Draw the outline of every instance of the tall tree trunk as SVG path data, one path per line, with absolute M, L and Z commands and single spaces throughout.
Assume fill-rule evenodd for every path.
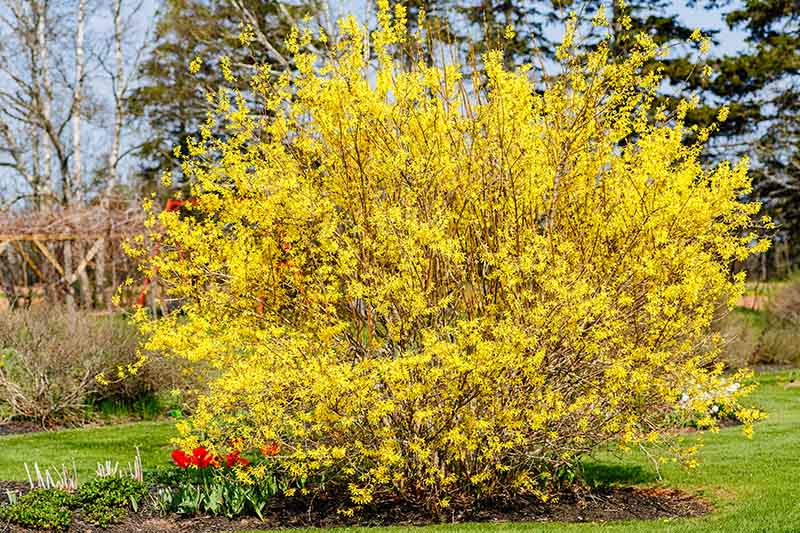
M 72 123 L 73 135 L 73 168 L 72 191 L 65 191 L 65 197 L 70 201 L 81 204 L 83 200 L 83 190 L 81 160 L 81 129 L 84 68 L 84 37 L 85 15 L 85 0 L 78 0 L 75 41 L 75 82 L 73 96 Z
M 108 197 L 113 191 L 118 182 L 118 172 L 117 168 L 119 155 L 120 140 L 124 110 L 123 105 L 124 77 L 124 71 L 122 45 L 122 0 L 113 0 L 113 16 L 114 36 L 113 40 L 115 72 L 112 79 L 114 103 L 114 118 L 112 132 L 111 145 L 108 158 L 108 167 L 109 177 L 103 201 L 106 208 L 108 206 Z
M 81 130 L 84 66 L 85 0 L 78 0 L 76 18 L 75 49 L 75 77 L 73 93 L 72 127 L 73 163 L 71 190 L 64 192 L 68 203 L 82 205 L 83 201 L 83 189 L 81 147 Z M 82 306 L 88 308 L 91 304 L 91 292 L 89 280 L 85 270 L 79 274 L 80 293 Z M 76 241 L 74 250 L 78 257 L 82 257 L 85 250 L 84 242 Z
M 52 172 L 52 145 L 44 125 L 49 123 L 51 118 L 52 87 L 49 70 L 49 59 L 47 33 L 46 29 L 48 5 L 46 0 L 38 0 L 31 4 L 36 13 L 36 51 L 35 56 L 38 61 L 38 69 L 39 85 L 37 89 L 42 123 L 38 129 L 38 141 L 42 152 L 40 172 L 43 178 L 43 186 L 45 193 L 52 200 L 58 187 L 58 182 Z

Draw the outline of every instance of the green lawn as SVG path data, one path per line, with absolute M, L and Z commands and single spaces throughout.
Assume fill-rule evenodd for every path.
M 111 460 L 124 466 L 133 461 L 135 454 L 135 447 L 139 447 L 145 469 L 169 461 L 170 450 L 169 439 L 174 435 L 174 424 L 169 422 L 145 422 L 141 423 L 7 436 L 0 437 L 0 479 L 26 481 L 24 463 L 31 465 L 36 461 L 41 467 L 65 464 L 71 466 L 74 458 L 79 480 L 85 480 L 95 472 L 97 463 Z
M 604 453 L 587 463 L 587 472 L 606 479 L 617 479 L 622 485 L 635 483 L 678 487 L 707 498 L 716 508 L 715 512 L 701 519 L 623 522 L 603 524 L 467 524 L 435 526 L 423 528 L 351 528 L 348 532 L 362 531 L 371 533 L 409 531 L 422 533 L 468 531 L 611 531 L 618 532 L 683 531 L 771 532 L 776 531 L 800 531 L 800 389 L 783 387 L 793 376 L 788 372 L 760 374 L 762 386 L 753 399 L 754 403 L 769 412 L 769 419 L 758 424 L 753 440 L 745 439 L 738 428 L 727 428 L 718 433 L 702 436 L 701 467 L 689 473 L 670 464 L 662 469 L 664 481 L 657 481 L 653 470 L 643 458 L 635 453 L 618 459 Z M 142 423 L 121 426 L 4 437 L 0 437 L 0 479 L 26 479 L 22 463 L 37 461 L 41 464 L 58 464 L 76 459 L 82 480 L 94 469 L 95 463 L 109 459 L 127 462 L 133 454 L 134 445 L 140 447 L 145 468 L 164 463 L 168 458 L 171 423 Z

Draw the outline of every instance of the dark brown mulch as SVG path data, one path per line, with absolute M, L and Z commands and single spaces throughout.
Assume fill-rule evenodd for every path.
M 0 436 L 36 432 L 44 430 L 41 425 L 28 421 L 9 421 L 0 423 Z
M 7 491 L 14 492 L 21 494 L 26 493 L 29 489 L 29 485 L 27 482 L 9 481 L 0 480 L 0 505 L 4 505 L 8 502 L 7 495 L 6 496 Z
M 718 421 L 718 428 L 724 428 L 742 426 L 743 424 L 739 419 L 732 417 L 726 417 Z M 671 433 L 686 434 L 696 433 L 701 431 L 705 431 L 707 430 L 702 430 L 694 426 L 685 426 L 671 430 Z
M 171 419 L 166 416 L 145 419 L 141 417 L 133 415 L 114 415 L 116 416 L 105 418 L 95 418 L 75 420 L 69 423 L 53 423 L 43 426 L 35 422 L 22 420 L 15 420 L 0 422 L 0 436 L 40 432 L 57 431 L 67 429 L 73 429 L 78 428 L 82 429 L 99 427 L 112 426 L 140 422 L 144 420 L 154 420 L 158 421 Z
M 485 505 L 482 509 L 465 513 L 458 512 L 440 517 L 439 522 L 534 522 L 538 521 L 597 522 L 636 519 L 658 519 L 702 516 L 712 510 L 709 504 L 684 492 L 665 488 L 616 488 L 590 494 L 567 494 L 554 503 L 543 504 L 537 500 L 520 498 Z M 125 522 L 105 530 L 85 524 L 76 519 L 70 531 L 81 532 L 111 531 L 116 533 L 131 532 L 171 532 L 192 533 L 234 531 L 246 529 L 258 529 L 363 525 L 368 526 L 395 525 L 423 525 L 437 522 L 419 510 L 396 502 L 371 509 L 354 518 L 345 518 L 336 512 L 337 502 L 318 502 L 310 513 L 307 502 L 291 499 L 276 499 L 265 513 L 264 522 L 256 518 L 228 519 L 217 517 L 182 518 L 174 516 L 159 516 L 152 513 L 130 514 Z

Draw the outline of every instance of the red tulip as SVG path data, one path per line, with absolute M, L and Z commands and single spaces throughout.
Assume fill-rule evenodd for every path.
M 199 468 L 205 468 L 210 465 L 214 466 L 218 466 L 218 462 L 214 458 L 213 454 L 209 453 L 204 447 L 194 448 L 191 460 L 192 464 L 193 464 Z
M 251 463 L 245 458 L 240 456 L 239 450 L 234 450 L 231 454 L 226 455 L 226 467 L 231 468 L 237 464 L 241 464 L 242 466 L 246 466 Z
M 179 467 L 183 469 L 188 468 L 192 462 L 193 458 L 184 452 L 183 450 L 175 449 L 172 453 L 172 458 L 174 463 Z

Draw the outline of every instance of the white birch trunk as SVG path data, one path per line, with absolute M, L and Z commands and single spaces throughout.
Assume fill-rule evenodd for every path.
M 50 122 L 51 114 L 52 86 L 49 71 L 49 61 L 48 44 L 46 28 L 47 16 L 47 5 L 46 0 L 38 0 L 31 5 L 36 12 L 36 51 L 35 55 L 38 60 L 40 83 L 38 88 L 39 104 L 42 117 L 38 135 L 42 153 L 40 170 L 43 178 L 45 193 L 53 199 L 59 183 L 52 172 L 52 145 L 44 125 Z
M 85 15 L 85 0 L 78 0 L 76 23 L 75 46 L 75 79 L 74 83 L 72 119 L 73 169 L 72 190 L 65 190 L 64 195 L 68 202 L 73 201 L 81 205 L 83 198 L 83 189 L 81 151 L 81 130 L 84 66 L 84 37 Z
M 120 140 L 124 110 L 123 106 L 124 76 L 124 70 L 122 46 L 122 0 L 113 0 L 113 28 L 114 34 L 113 43 L 115 72 L 112 79 L 114 106 L 114 117 L 112 131 L 111 145 L 107 162 L 109 175 L 106 190 L 103 201 L 105 206 L 108 207 L 108 197 L 113 191 L 118 182 L 118 172 L 117 167 L 119 158 Z

